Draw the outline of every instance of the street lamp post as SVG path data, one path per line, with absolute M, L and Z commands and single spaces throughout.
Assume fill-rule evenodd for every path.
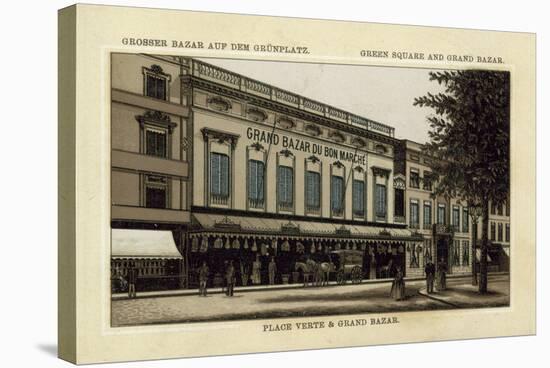
M 471 258 L 472 270 L 472 285 L 477 285 L 478 283 L 477 279 L 476 260 L 476 255 L 477 233 L 478 221 L 482 210 L 481 206 L 471 203 L 469 205 L 469 213 L 472 219 L 472 254 Z

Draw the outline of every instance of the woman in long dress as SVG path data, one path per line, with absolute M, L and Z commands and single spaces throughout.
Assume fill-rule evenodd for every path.
M 393 281 L 391 290 L 390 294 L 393 299 L 397 301 L 404 300 L 405 296 L 405 283 L 401 267 L 397 267 L 397 271 Z
M 258 253 L 256 256 L 256 260 L 253 262 L 252 267 L 252 272 L 251 279 L 253 284 L 258 286 L 261 282 L 261 264 Z

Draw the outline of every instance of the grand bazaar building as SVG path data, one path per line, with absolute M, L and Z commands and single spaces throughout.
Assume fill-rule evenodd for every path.
M 117 53 L 112 55 L 111 115 L 112 129 L 112 243 L 111 262 L 112 276 L 125 276 L 131 263 L 138 269 L 138 290 L 192 288 L 198 285 L 198 269 L 204 261 L 210 267 L 212 286 L 222 286 L 225 267 L 232 261 L 237 271 L 237 285 L 268 284 L 268 262 L 277 264 L 276 284 L 303 282 L 303 275 L 295 264 L 310 261 L 336 263 L 336 269 L 361 268 L 361 279 L 391 278 L 399 266 L 407 277 L 422 277 L 426 259 L 445 260 L 451 274 L 471 273 L 472 259 L 471 222 L 467 206 L 454 199 L 432 198 L 428 156 L 423 155 L 420 144 L 395 138 L 394 128 L 192 58 Z M 491 271 L 507 271 L 510 233 L 508 205 L 491 211 Z M 259 277 L 252 277 L 253 269 L 259 269 Z

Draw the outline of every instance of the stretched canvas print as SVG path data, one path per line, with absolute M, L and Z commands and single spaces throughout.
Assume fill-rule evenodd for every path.
M 529 334 L 534 333 L 534 36 L 528 34 L 432 28 L 130 8 L 78 5 L 60 11 L 60 357 L 78 363 L 145 359 Z M 217 25 L 205 30 L 203 22 Z M 238 331 L 239 339 L 226 339 Z

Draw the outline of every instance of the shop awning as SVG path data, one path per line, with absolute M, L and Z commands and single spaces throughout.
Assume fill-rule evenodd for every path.
M 480 262 L 481 256 L 481 249 L 477 248 L 476 249 L 476 261 Z M 487 256 L 487 260 L 488 262 L 492 262 L 492 260 L 488 252 Z
M 229 216 L 214 214 L 207 214 L 195 213 L 193 216 L 195 220 L 200 226 L 202 232 L 220 233 L 221 232 L 235 232 L 256 234 L 260 236 L 263 234 L 276 234 L 282 237 L 307 237 L 309 238 L 317 236 L 322 237 L 344 237 L 348 233 L 350 237 L 391 238 L 404 238 L 411 237 L 412 233 L 406 229 L 387 228 L 374 226 L 352 225 L 344 225 L 332 223 L 311 221 L 292 221 L 277 219 L 253 217 L 235 216 Z M 297 229 L 296 233 L 291 232 L 293 226 Z M 282 231 L 283 228 L 290 229 L 290 231 Z
M 111 258 L 154 259 L 183 259 L 177 248 L 171 231 L 161 230 L 147 230 L 125 229 L 112 229 L 112 247 Z

